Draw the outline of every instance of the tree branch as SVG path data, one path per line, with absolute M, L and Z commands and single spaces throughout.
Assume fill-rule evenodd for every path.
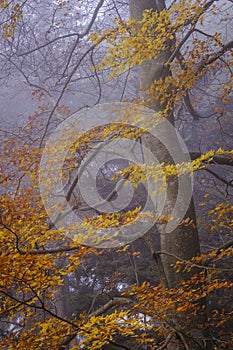
M 77 63 L 74 67 L 66 81 L 62 90 L 57 100 L 48 117 L 46 124 L 40 143 L 40 147 L 42 146 L 43 142 L 48 130 L 52 117 L 60 102 L 71 80 L 81 63 L 88 54 L 95 48 L 96 44 L 90 46 L 87 50 L 81 57 Z M 81 37 L 87 34 L 91 28 L 97 16 L 99 10 L 103 4 L 105 0 L 101 0 L 98 4 L 95 10 L 91 21 L 86 30 L 79 36 Z M 105 39 L 103 37 L 100 41 Z
M 216 164 L 229 166 L 233 166 L 233 155 L 229 153 L 230 154 L 219 155 L 215 155 L 212 160 L 207 163 L 209 164 Z M 190 152 L 190 156 L 191 160 L 194 160 L 202 156 L 202 153 L 200 152 Z
M 127 298 L 119 297 L 115 297 L 100 308 L 90 314 L 88 317 L 89 318 L 93 316 L 98 316 L 106 312 L 112 308 L 113 307 L 119 305 L 128 305 L 128 304 L 133 301 Z M 64 350 L 65 347 L 76 337 L 77 333 L 74 333 L 69 336 L 62 342 L 60 343 L 59 350 Z M 129 350 L 128 348 L 123 346 L 119 344 L 117 344 L 108 339 L 109 343 L 110 343 L 119 347 L 123 349 Z
M 233 180 L 229 181 L 226 180 L 215 172 L 207 168 L 203 169 L 206 171 L 222 182 L 228 186 L 233 187 L 233 183 L 232 185 Z
M 183 97 L 184 102 L 185 106 L 190 114 L 193 118 L 194 120 L 198 120 L 200 117 L 200 116 L 195 110 L 191 102 L 189 94 L 189 92 L 186 88 L 186 93 Z M 177 50 L 174 51 L 176 57 L 179 63 L 181 68 L 185 71 L 186 69 L 185 59 L 179 49 L 181 47 L 178 47 Z
M 113 345 L 122 349 L 129 350 L 131 349 L 127 347 L 118 343 L 111 341 L 113 340 L 107 339 L 109 343 Z
M 92 27 L 95 21 L 99 11 L 102 6 L 104 2 L 104 0 L 100 0 L 100 1 L 97 5 L 89 24 L 88 25 L 86 29 L 81 33 L 76 33 L 78 32 L 71 33 L 64 35 L 62 35 L 51 40 L 46 43 L 39 46 L 31 50 L 26 52 L 19 55 L 17 56 L 25 56 L 43 48 L 47 46 L 52 44 L 57 41 L 63 39 L 76 36 L 77 37 L 77 41 L 81 38 L 83 38 L 88 34 Z
M 205 59 L 203 59 L 199 65 L 198 64 L 197 70 L 200 71 L 206 67 L 214 62 L 227 52 L 229 49 L 233 49 L 233 40 L 226 44 L 216 53 L 211 56 L 212 55 L 208 55 Z
M 90 314 L 89 317 L 96 316 L 98 316 L 106 312 L 115 306 L 122 305 L 127 305 L 132 302 L 132 300 L 128 298 L 120 297 L 116 297 L 114 298 L 98 309 Z

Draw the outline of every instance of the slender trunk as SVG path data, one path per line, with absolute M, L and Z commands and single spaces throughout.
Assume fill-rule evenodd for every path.
M 161 250 L 164 254 L 158 254 L 154 245 L 153 235 L 156 231 L 152 229 L 145 236 L 159 271 L 159 275 L 162 283 L 165 288 L 175 288 L 179 286 L 180 281 L 190 279 L 192 275 L 201 272 L 194 269 L 189 272 L 180 271 L 178 274 L 172 266 L 177 261 L 177 257 L 188 260 L 200 253 L 200 247 L 196 223 L 195 210 L 193 200 L 191 200 L 185 218 L 190 218 L 192 224 L 187 226 L 179 225 L 170 233 L 166 233 L 166 225 L 161 225 L 156 229 L 159 230 L 161 241 Z M 208 338 L 208 332 L 201 332 L 198 328 L 205 325 L 207 319 L 205 309 L 200 307 L 200 311 L 195 315 L 190 315 L 186 312 L 179 314 L 171 319 L 170 330 L 176 334 L 166 347 L 170 350 L 190 349 L 195 350 L 199 349 L 208 350 L 212 349 L 211 343 L 203 338 Z M 139 76 L 142 98 L 149 95 L 144 95 L 145 90 L 147 90 L 154 81 L 172 74 L 165 65 L 172 52 L 169 46 L 155 59 L 143 62 L 139 68 Z M 138 20 L 142 19 L 142 14 L 145 9 L 152 9 L 156 12 L 166 8 L 164 0 L 129 0 L 131 18 Z M 169 153 L 164 145 L 151 135 L 148 134 L 143 137 L 143 144 L 152 151 L 156 156 L 159 161 L 168 164 L 174 163 Z M 174 179 L 167 180 L 167 196 L 165 206 L 162 215 L 166 216 L 171 213 L 177 199 L 178 185 Z M 157 101 L 152 101 L 148 106 L 156 112 L 160 112 L 164 106 Z M 168 118 L 170 122 L 175 125 L 172 111 Z M 203 306 L 205 300 L 201 299 L 198 306 Z M 150 161 L 145 154 L 146 162 Z M 199 334 L 199 338 L 195 338 L 195 334 Z M 174 132 L 174 138 L 178 138 Z M 183 199 L 185 202 L 185 192 Z M 181 200 L 180 205 L 184 205 Z

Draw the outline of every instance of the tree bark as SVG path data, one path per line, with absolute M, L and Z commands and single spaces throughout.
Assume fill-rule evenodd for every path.
M 157 226 L 160 236 L 162 256 L 156 253 L 157 248 L 153 244 L 151 237 L 155 232 L 155 228 L 145 235 L 145 240 L 147 241 L 157 265 L 161 282 L 165 288 L 177 288 L 182 280 L 187 280 L 200 271 L 194 269 L 189 272 L 180 271 L 178 274 L 172 266 L 177 261 L 177 257 L 187 260 L 200 254 L 200 247 L 196 222 L 195 209 L 193 200 L 191 200 L 185 218 L 189 218 L 193 224 L 185 226 L 180 224 L 170 233 L 166 233 L 166 224 Z M 207 320 L 205 308 L 204 307 L 194 316 L 185 312 L 170 319 L 172 324 L 170 330 L 176 333 L 167 346 L 167 349 L 172 350 L 190 349 L 195 350 L 199 349 L 208 350 L 212 349 L 211 342 L 206 338 L 209 338 L 208 330 L 200 331 L 199 328 L 204 326 Z M 154 60 L 143 61 L 139 68 L 139 75 L 141 98 L 145 98 L 145 93 L 154 81 L 172 74 L 165 64 L 173 52 L 171 46 L 162 51 Z M 144 9 L 151 9 L 155 11 L 160 11 L 166 8 L 164 0 L 129 0 L 131 19 L 141 20 Z M 142 141 L 146 148 L 149 148 L 159 161 L 168 164 L 175 164 L 165 146 L 149 133 L 144 136 Z M 177 180 L 171 179 L 167 181 L 167 196 L 166 201 L 162 215 L 167 216 L 171 211 L 175 204 L 178 190 Z M 160 102 L 153 100 L 148 106 L 156 112 L 161 112 L 164 107 Z M 174 126 L 173 112 L 167 117 Z M 199 336 L 197 340 L 193 335 L 195 329 Z M 201 299 L 198 306 L 203 306 L 205 300 Z M 150 162 L 150 159 L 145 155 L 146 162 Z M 184 205 L 181 201 L 180 206 Z M 156 27 L 154 33 L 156 36 Z M 174 138 L 177 138 L 174 132 Z M 147 93 L 146 97 L 150 97 Z M 200 339 L 200 332 L 202 338 Z

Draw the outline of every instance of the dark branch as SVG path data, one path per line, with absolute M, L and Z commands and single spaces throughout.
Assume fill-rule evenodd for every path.
M 212 55 L 208 55 L 205 59 L 203 59 L 197 69 L 199 71 L 200 71 L 217 60 L 227 52 L 228 50 L 233 49 L 233 41 L 231 41 L 226 44 L 216 53 L 211 56 Z
M 203 169 L 208 172 L 216 178 L 228 186 L 233 187 L 232 180 L 230 181 L 228 181 L 219 175 L 215 172 L 207 168 Z
M 216 164 L 229 166 L 233 166 L 233 155 L 229 153 L 230 154 L 216 155 L 212 157 L 214 158 L 210 161 L 207 162 L 210 164 Z M 193 160 L 197 159 L 202 156 L 202 153 L 200 152 L 190 152 L 190 156 L 191 160 Z

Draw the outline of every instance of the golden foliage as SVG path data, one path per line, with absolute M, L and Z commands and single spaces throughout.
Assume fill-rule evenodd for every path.
M 129 287 L 122 295 L 130 299 L 130 307 L 115 307 L 105 315 L 92 316 L 87 313 L 71 320 L 56 313 L 57 291 L 63 283 L 63 277 L 76 271 L 78 265 L 90 254 L 102 254 L 93 249 L 81 246 L 73 239 L 67 237 L 65 230 L 51 227 L 38 190 L 38 172 L 42 149 L 26 138 L 34 129 L 28 126 L 28 134 L 21 138 L 9 139 L 2 144 L 2 160 L 1 183 L 4 187 L 1 200 L 0 261 L 1 282 L 0 291 L 0 317 L 11 324 L 18 322 L 20 326 L 12 331 L 8 327 L 5 338 L 0 341 L 0 345 L 9 349 L 59 349 L 69 336 L 80 336 L 80 343 L 71 345 L 71 349 L 99 349 L 118 335 L 132 339 L 136 345 L 146 344 L 149 349 L 155 349 L 154 345 L 155 337 L 165 336 L 167 327 L 174 333 L 169 323 L 170 316 L 185 313 L 189 319 L 198 313 L 197 301 L 220 290 L 225 291 L 233 287 L 233 283 L 220 276 L 224 269 L 219 262 L 232 258 L 232 245 L 217 249 L 187 261 L 174 257 L 177 261 L 174 267 L 178 274 L 180 270 L 190 271 L 198 267 L 198 273 L 193 274 L 191 278 L 183 281 L 177 288 L 168 290 L 160 285 L 153 286 L 147 282 Z M 172 4 L 171 9 L 159 12 L 145 11 L 141 22 L 116 20 L 114 28 L 106 30 L 102 35 L 92 35 L 91 39 L 98 44 L 105 38 L 109 48 L 106 56 L 99 69 L 107 66 L 112 68 L 111 77 L 150 59 L 156 59 L 160 53 L 169 47 L 174 51 L 182 48 L 182 40 L 186 34 L 185 25 L 191 30 L 196 22 L 204 23 L 207 1 L 183 0 Z M 154 98 L 166 103 L 165 111 L 171 108 L 172 104 L 185 95 L 187 90 L 192 89 L 208 68 L 202 61 L 209 63 L 205 56 L 212 55 L 211 46 L 217 51 L 224 46 L 218 33 L 209 37 L 193 37 L 190 45 L 183 50 L 182 65 L 179 65 L 176 56 L 168 64 L 173 76 L 155 81 L 148 92 Z M 209 151 L 192 162 L 175 165 L 149 165 L 131 166 L 117 174 L 136 184 L 151 177 L 155 181 L 161 181 L 161 190 L 170 176 L 178 176 L 202 169 L 217 155 L 233 154 L 220 149 L 216 151 Z M 100 141 L 122 137 L 135 140 L 141 136 L 141 131 L 132 127 L 120 129 L 118 123 L 111 126 L 93 130 L 82 135 L 71 148 L 66 160 L 68 170 L 72 170 L 75 149 L 82 147 L 87 153 L 97 135 Z M 76 229 L 80 235 L 87 228 L 90 234 L 100 228 L 117 227 L 142 218 L 139 214 L 141 208 L 137 208 L 133 211 L 122 214 L 101 215 L 84 220 Z M 208 213 L 212 221 L 212 234 L 223 228 L 232 227 L 232 207 L 220 202 Z M 13 9 L 10 23 L 4 23 L 3 34 L 4 39 L 11 37 L 21 16 L 20 7 L 16 5 Z M 211 310 L 209 323 L 220 328 L 228 321 L 231 315 L 223 311 Z M 232 86 L 232 77 L 229 77 L 228 85 L 223 87 L 220 96 L 223 102 L 227 102 L 227 95 Z M 180 224 L 186 227 L 194 223 L 187 219 Z M 51 158 L 56 157 L 56 143 L 51 151 Z M 7 1 L 0 1 L 0 7 L 5 8 L 9 5 Z M 141 255 L 135 251 L 131 256 L 133 261 Z M 119 251 L 123 254 L 129 254 L 127 246 Z M 229 346 L 228 340 L 221 344 L 222 348 Z M 161 224 L 170 218 L 160 218 Z M 213 64 L 211 68 L 215 70 L 220 67 Z M 210 13 L 215 16 L 214 5 Z M 64 138 L 69 139 L 69 132 Z M 64 259 L 66 264 L 60 264 Z

